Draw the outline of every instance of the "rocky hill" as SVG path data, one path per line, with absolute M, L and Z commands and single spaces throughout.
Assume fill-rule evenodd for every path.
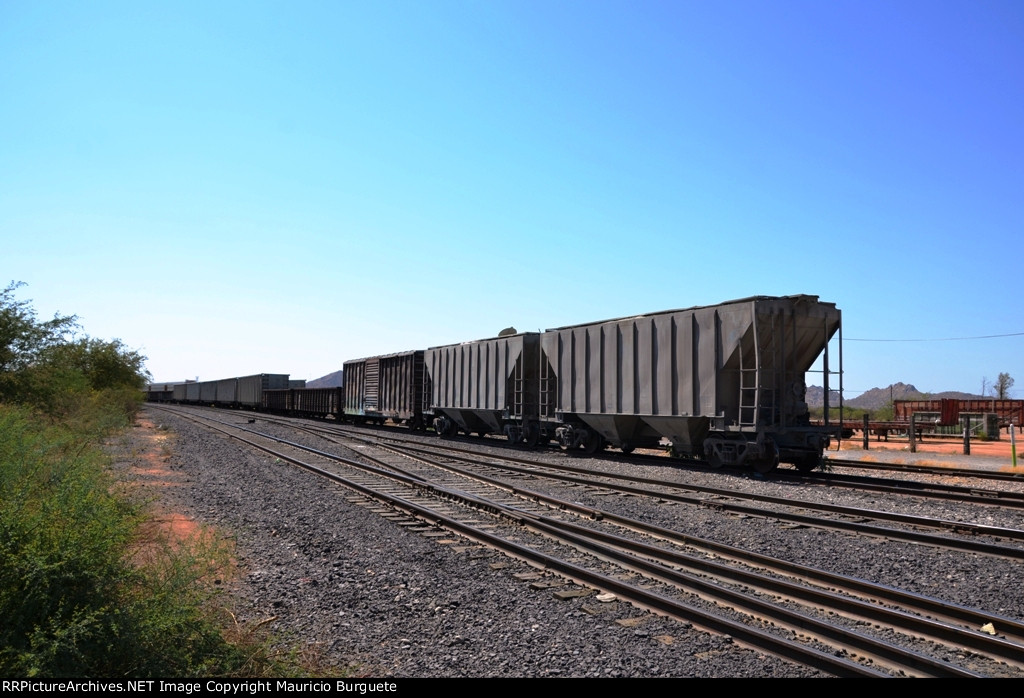
M 306 388 L 322 388 L 339 387 L 343 386 L 343 370 L 339 370 L 334 372 L 313 380 L 307 381 Z
M 856 397 L 845 400 L 844 405 L 850 407 L 871 410 L 883 408 L 892 400 L 913 400 L 946 398 L 961 399 L 977 399 L 979 396 L 968 393 L 953 391 L 948 391 L 936 393 L 923 393 L 911 384 L 906 384 L 899 382 L 883 388 L 873 388 Z M 824 389 L 819 386 L 808 386 L 806 396 L 806 401 L 811 408 L 824 406 Z M 830 400 L 830 405 L 838 405 L 838 395 L 837 391 L 831 391 Z
M 805 399 L 809 407 L 814 408 L 819 407 L 823 407 L 824 403 L 824 388 L 821 386 L 807 386 Z M 839 393 L 832 389 L 829 394 L 829 402 L 831 406 L 838 405 Z

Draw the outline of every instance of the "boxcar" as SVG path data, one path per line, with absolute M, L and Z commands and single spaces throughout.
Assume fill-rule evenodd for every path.
M 344 362 L 344 413 L 346 417 L 358 422 L 374 421 L 380 423 L 389 419 L 396 422 L 406 422 L 414 428 L 424 428 L 423 404 L 424 350 L 417 350 Z
M 256 408 L 262 405 L 262 394 L 263 390 L 280 389 L 288 389 L 289 374 L 271 374 L 263 373 L 238 378 L 238 403 L 244 407 Z
M 460 429 L 467 433 L 503 433 L 511 443 L 523 440 L 534 446 L 542 437 L 539 416 L 539 399 L 540 333 L 524 333 L 463 343 L 431 348 L 424 353 L 426 375 L 424 380 L 425 404 L 436 431 L 441 435 L 455 434 Z
M 200 396 L 199 397 L 200 401 L 207 404 L 214 404 L 217 400 L 217 391 L 218 383 L 217 379 L 212 381 L 204 381 L 199 383 Z
M 216 403 L 224 405 L 234 405 L 238 403 L 238 378 L 229 378 L 216 381 Z
M 550 406 L 541 405 L 541 419 L 555 424 L 555 433 L 563 448 L 581 447 L 592 453 L 608 443 L 627 451 L 667 439 L 676 454 L 706 458 L 711 466 L 749 464 L 766 473 L 783 459 L 806 471 L 816 466 L 835 429 L 810 425 L 804 375 L 823 351 L 825 392 L 828 396 L 828 342 L 840 328 L 840 311 L 832 304 L 819 302 L 816 296 L 756 297 L 707 306 L 547 330 L 541 337 L 541 400 L 551 398 Z

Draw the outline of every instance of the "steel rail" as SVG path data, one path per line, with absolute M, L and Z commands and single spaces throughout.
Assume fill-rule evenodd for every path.
M 877 518 L 922 527 L 1024 540 L 1024 531 L 1013 529 L 938 520 L 921 517 L 832 505 L 820 505 L 810 502 L 758 495 L 748 497 L 746 493 L 665 482 L 611 473 L 595 473 L 568 466 L 552 466 L 535 462 L 530 469 L 501 464 L 494 467 L 577 484 L 585 484 L 637 495 L 706 507 L 762 518 L 775 519 L 820 528 L 843 530 L 883 538 L 916 542 L 943 548 L 986 554 L 1004 558 L 1024 560 L 1024 550 L 985 542 L 943 537 L 918 531 L 890 528 L 850 521 L 820 518 L 777 510 L 765 510 L 745 505 L 618 484 L 600 483 L 561 473 L 567 471 L 586 472 L 603 478 L 633 481 L 641 480 L 667 488 L 685 490 L 733 499 L 751 499 L 790 507 L 817 510 L 859 518 Z M 421 453 L 433 453 L 423 448 L 412 448 Z M 556 472 L 539 472 L 540 468 L 556 470 Z
M 731 577 L 740 583 L 799 600 L 809 605 L 817 604 L 831 607 L 841 612 L 908 629 L 944 642 L 951 642 L 1020 665 L 1024 660 L 1024 648 L 1004 639 L 947 625 L 940 622 L 885 608 L 874 604 L 748 572 L 724 565 L 632 541 L 613 535 L 543 517 L 547 525 L 563 527 L 581 536 L 589 537 L 667 564 L 677 565 L 719 576 Z M 676 532 L 575 504 L 516 486 L 471 471 L 408 454 L 406 449 L 377 443 L 360 435 L 355 440 L 374 445 L 507 491 L 591 518 L 602 518 L 619 525 L 687 545 L 695 545 L 737 559 L 742 559 L 806 579 L 814 579 L 820 584 L 847 589 L 854 588 L 859 593 L 975 627 L 997 619 L 1002 633 L 1006 634 L 1008 628 L 1020 633 L 1024 628 L 1016 621 L 871 583 L 785 562 L 685 535 Z M 296 444 L 290 445 L 346 462 L 343 458 Z M 288 424 L 292 428 L 315 433 L 321 431 L 298 424 Z M 286 443 L 284 440 L 237 426 L 235 428 Z M 511 509 L 515 516 L 538 518 L 539 515 Z M 362 453 L 364 458 L 383 463 Z M 420 449 L 408 449 L 418 454 Z
M 849 488 L 859 490 L 915 496 L 927 499 L 945 500 L 985 506 L 993 506 L 1011 509 L 1024 509 L 1024 493 L 995 490 L 909 480 L 887 480 L 881 481 L 876 477 L 830 473 L 801 475 L 795 474 L 779 473 L 774 476 L 773 480 L 814 484 L 823 486 Z
M 1015 620 L 861 580 L 793 564 L 693 537 L 606 511 L 580 505 L 448 464 L 422 460 L 427 463 L 546 504 L 592 519 L 598 519 L 676 543 L 707 549 L 802 578 L 815 579 L 819 584 L 858 593 L 872 600 L 880 600 L 915 610 L 925 616 L 938 617 L 976 629 L 988 623 L 998 623 L 1001 633 L 1024 638 L 1024 624 Z M 790 583 L 690 556 L 639 543 L 622 543 L 629 539 L 593 532 L 594 537 L 605 537 L 619 545 L 634 545 L 647 556 L 669 564 L 682 565 L 721 576 L 742 577 L 739 581 L 811 603 L 820 603 L 881 622 L 899 622 L 910 630 L 926 634 L 938 640 L 958 643 L 1024 666 L 1024 646 L 975 630 L 954 627 L 926 617 L 920 617 L 824 591 Z M 594 530 L 565 523 L 580 535 Z M 400 453 L 405 450 L 389 446 L 379 446 Z
M 853 650 L 893 669 L 929 677 L 975 677 L 979 674 L 898 646 L 783 607 L 702 579 L 692 574 L 681 572 L 656 562 L 651 562 L 637 555 L 652 555 L 666 563 L 674 557 L 666 551 L 608 534 L 599 533 L 543 517 L 524 517 L 520 520 L 527 527 L 588 550 L 603 558 L 610 556 L 620 565 L 644 575 L 684 589 L 701 597 L 725 605 L 799 633 L 806 633 L 823 642 L 837 642 L 841 647 Z M 899 620 L 902 624 L 894 628 L 925 628 L 919 619 L 894 613 L 886 614 L 888 620 Z M 796 591 L 796 586 L 780 581 L 776 586 L 778 590 Z M 963 633 L 948 628 L 950 636 L 958 640 Z M 607 543 L 614 543 L 615 551 L 610 550 Z M 681 565 L 685 556 L 676 558 Z M 746 573 L 737 577 L 755 577 Z M 825 594 L 818 594 L 818 599 L 825 599 Z M 1018 646 L 1017 657 L 1022 652 Z M 766 581 L 760 578 L 758 585 Z M 1007 647 L 998 647 L 1005 652 Z
M 944 537 L 918 531 L 890 528 L 857 522 L 819 518 L 776 510 L 763 510 L 743 505 L 621 485 L 612 485 L 559 474 L 565 472 L 596 476 L 609 479 L 636 482 L 732 499 L 746 499 L 788 507 L 821 511 L 857 518 L 869 518 L 906 524 L 912 526 L 1024 541 L 1024 531 L 1020 530 L 848 507 L 810 502 L 765 495 L 759 495 L 681 483 L 672 483 L 640 476 L 603 472 L 598 473 L 573 466 L 542 463 L 521 458 L 487 454 L 489 458 L 529 464 L 529 468 L 519 468 L 505 464 L 493 466 L 508 470 L 572 483 L 603 487 L 632 494 L 718 509 L 761 518 L 776 519 L 813 527 L 840 530 L 887 539 L 902 540 L 948 549 L 972 552 L 1010 559 L 1024 560 L 1024 550 L 980 541 Z M 437 455 L 436 449 L 451 450 L 481 456 L 480 452 L 456 447 L 419 445 L 404 447 L 423 454 Z M 363 433 L 353 437 L 347 430 L 332 431 L 354 438 L 368 439 Z M 400 440 L 389 434 L 384 440 Z M 539 472 L 543 469 L 556 472 Z
M 682 553 L 646 544 L 574 524 L 544 517 L 541 522 L 546 526 L 566 531 L 579 537 L 600 542 L 666 565 L 673 565 L 708 574 L 806 604 L 871 621 L 882 623 L 904 634 L 918 633 L 941 643 L 947 643 L 957 648 L 967 647 L 974 651 L 1024 667 L 1024 646 L 977 631 L 973 631 L 862 600 L 846 597 L 833 592 L 770 577 L 713 561 L 704 560 Z M 703 582 L 692 576 L 674 572 L 669 573 L 682 584 L 698 586 L 703 593 L 714 594 L 721 587 Z M 729 602 L 739 604 L 752 603 L 746 595 L 726 591 Z M 834 626 L 826 623 L 828 628 L 816 628 L 816 632 L 829 636 L 840 631 Z M 835 635 L 835 639 L 853 643 L 843 636 Z M 793 625 L 794 629 L 808 630 L 806 626 Z M 766 613 L 763 606 L 758 605 L 758 611 Z
M 884 673 L 859 663 L 818 650 L 803 643 L 792 641 L 698 609 L 657 593 L 634 586 L 476 528 L 454 518 L 397 496 L 371 488 L 363 484 L 298 459 L 215 426 L 204 425 L 261 451 L 421 519 L 491 547 L 536 566 L 553 571 L 580 584 L 614 594 L 637 605 L 715 633 L 728 635 L 747 648 L 768 652 L 792 661 L 839 676 L 864 676 L 885 677 Z M 410 484 L 421 488 L 436 489 L 448 498 L 455 497 L 481 504 L 483 509 L 505 508 L 464 493 L 458 493 L 426 485 L 423 481 L 410 479 Z M 335 456 L 337 460 L 365 470 L 378 472 L 378 468 Z M 268 437 L 319 455 L 331 455 L 273 437 Z M 530 518 L 527 513 L 515 511 L 514 515 L 502 514 L 513 521 Z M 385 472 L 378 473 L 394 479 L 408 479 L 403 475 Z M 244 432 L 252 431 L 236 425 L 227 425 Z

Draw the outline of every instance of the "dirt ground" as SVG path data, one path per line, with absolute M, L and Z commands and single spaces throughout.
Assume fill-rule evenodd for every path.
M 146 413 L 137 416 L 135 424 L 129 431 L 130 453 L 125 459 L 129 472 L 129 481 L 132 487 L 139 491 L 140 496 L 151 501 L 152 516 L 144 526 L 159 528 L 169 534 L 173 540 L 186 540 L 196 536 L 200 528 L 198 524 L 183 514 L 169 510 L 160 495 L 162 490 L 182 485 L 182 474 L 171 470 L 167 465 L 171 455 L 173 436 L 158 427 Z
M 880 460 L 910 464 L 947 464 L 951 466 L 989 468 L 1013 471 L 1010 435 L 1003 431 L 999 440 L 985 441 L 972 439 L 970 443 L 970 455 L 964 455 L 964 446 L 962 438 L 946 438 L 926 437 L 918 440 L 916 453 L 911 453 L 907 438 L 892 436 L 886 441 L 872 435 L 866 452 L 863 447 L 863 438 L 858 434 L 850 439 L 842 441 L 838 453 L 834 444 L 826 456 L 865 460 Z M 1017 432 L 1017 469 L 1024 473 L 1024 437 Z

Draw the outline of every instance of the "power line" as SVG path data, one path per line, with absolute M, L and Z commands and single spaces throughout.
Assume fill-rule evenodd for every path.
M 949 341 L 958 341 L 984 339 L 1024 336 L 1024 332 L 1016 333 L 980 336 L 966 337 L 933 338 L 931 339 L 888 339 L 856 338 L 844 337 L 844 341 L 875 342 L 926 342 Z

